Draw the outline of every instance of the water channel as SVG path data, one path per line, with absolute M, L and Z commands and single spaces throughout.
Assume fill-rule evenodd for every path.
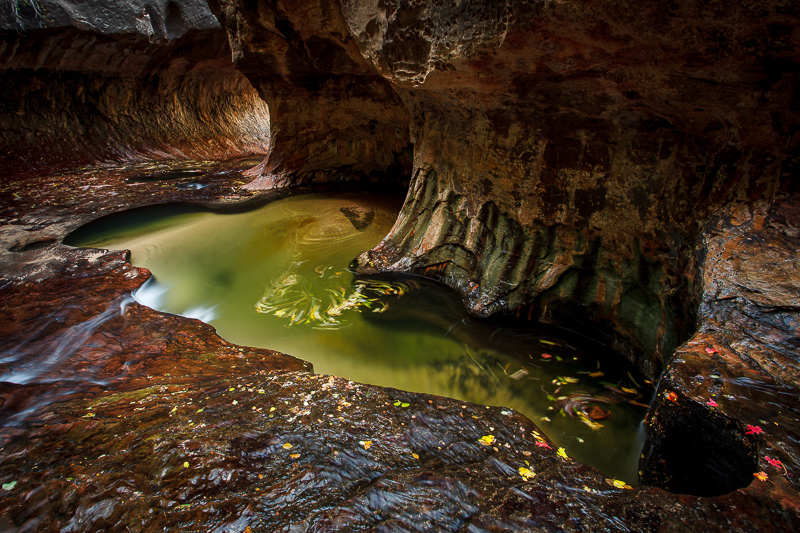
M 409 276 L 359 277 L 347 267 L 357 254 L 376 245 L 390 230 L 402 203 L 396 198 L 382 197 L 371 192 L 293 195 L 256 207 L 226 211 L 185 204 L 151 206 L 105 217 L 76 230 L 64 242 L 74 246 L 130 250 L 133 264 L 151 269 L 154 275 L 134 296 L 139 302 L 161 311 L 197 318 L 213 325 L 222 337 L 237 344 L 275 349 L 312 362 L 316 371 L 366 383 L 457 398 L 469 402 L 513 408 L 537 423 L 554 443 L 572 457 L 594 466 L 606 475 L 634 484 L 637 480 L 637 463 L 643 440 L 641 424 L 654 389 L 627 361 L 575 333 L 541 327 L 522 327 L 471 317 L 451 290 L 424 278 Z

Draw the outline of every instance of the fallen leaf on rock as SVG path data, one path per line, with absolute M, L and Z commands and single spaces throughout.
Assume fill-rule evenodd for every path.
M 489 446 L 495 442 L 495 437 L 492 435 L 484 435 L 486 436 L 482 436 L 479 440 L 480 443 L 486 446 Z
M 745 434 L 748 435 L 756 435 L 764 433 L 762 428 L 757 426 L 747 425 L 747 430 Z
M 419 455 L 415 453 L 413 453 L 411 454 L 414 459 L 419 459 Z
M 537 441 L 536 444 L 536 446 L 545 448 L 550 449 L 551 449 L 551 446 L 545 442 L 543 441 Z
M 781 468 L 785 471 L 784 472 L 788 474 L 788 472 L 785 466 L 780 460 L 771 458 L 769 456 L 765 456 L 765 460 L 771 465 L 777 468 Z
M 368 440 L 369 441 L 359 441 L 359 445 L 360 444 L 365 448 L 363 449 L 368 450 L 372 445 L 373 444 L 372 441 Z
M 283 448 L 289 450 L 287 449 L 291 449 L 293 447 L 292 444 L 288 443 L 286 443 L 282 445 Z
M 183 463 L 183 467 L 186 468 L 188 468 L 190 465 L 188 461 L 187 461 Z
M 713 347 L 708 347 L 704 350 L 709 354 L 714 354 L 719 352 Z
M 568 460 L 570 459 L 568 455 L 566 454 L 565 449 L 566 448 L 560 447 L 559 447 L 556 454 L 564 459 Z
M 709 399 L 706 403 L 707 406 L 713 407 L 717 407 L 720 405 L 712 399 Z
M 520 467 L 519 470 L 519 474 L 526 480 L 530 480 L 537 474 L 529 469 L 525 467 Z
M 2 488 L 5 490 L 13 490 L 17 483 L 17 481 L 12 481 L 2 485 Z
M 294 459 L 301 457 L 300 456 L 299 452 L 294 454 L 290 454 L 290 457 Z
M 632 489 L 632 487 L 623 481 L 615 479 L 606 479 L 606 483 L 616 488 L 627 489 Z
M 675 392 L 669 391 L 671 392 L 667 392 L 665 396 L 667 400 L 668 400 L 672 402 L 677 402 L 678 398 L 677 394 Z
M 763 481 L 767 480 L 768 479 L 768 475 L 765 472 L 761 471 L 762 472 L 757 472 L 753 474 L 758 480 Z
M 604 372 L 600 371 L 596 371 L 598 372 L 593 372 L 589 374 L 588 375 L 593 378 L 602 377 L 604 374 Z
M 544 359 L 549 359 L 553 357 L 552 355 L 545 353 L 544 353 L 540 355 Z

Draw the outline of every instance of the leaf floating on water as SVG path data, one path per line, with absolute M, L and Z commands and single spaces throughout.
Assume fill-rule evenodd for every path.
M 520 467 L 518 470 L 520 475 L 526 480 L 529 480 L 533 478 L 536 474 L 536 473 L 529 469 L 525 467 Z
M 632 489 L 632 487 L 623 481 L 622 480 L 612 479 L 606 479 L 606 483 L 616 488 L 625 489 Z
M 557 451 L 557 454 L 558 456 L 564 458 L 562 459 L 568 460 L 570 459 L 568 455 L 566 453 L 565 448 L 561 447 L 559 447 Z
M 529 373 L 526 369 L 522 368 L 518 370 L 509 376 L 512 379 L 516 380 L 520 380 L 527 376 Z
M 597 372 L 588 373 L 589 377 L 595 378 L 602 377 L 604 374 L 604 372 L 600 371 L 595 371 Z
M 7 490 L 12 490 L 16 486 L 17 482 L 16 480 L 4 484 L 2 485 L 2 489 Z
M 539 339 L 539 342 L 542 344 L 553 346 L 561 346 L 560 344 L 552 341 L 541 339 Z
M 544 359 L 549 359 L 553 357 L 552 355 L 547 353 L 544 353 L 540 356 Z
M 636 394 L 638 391 L 635 389 L 628 388 L 624 387 L 621 387 L 621 390 L 629 394 Z
M 768 479 L 768 475 L 765 472 L 761 471 L 762 472 L 757 472 L 753 474 L 757 479 L 761 481 L 765 481 Z
M 592 420 L 587 416 L 583 413 L 579 413 L 578 417 L 580 421 L 589 427 L 594 431 L 596 431 L 605 426 L 599 423 Z
M 485 435 L 480 438 L 479 441 L 482 445 L 488 446 L 492 445 L 495 441 L 495 439 L 494 435 Z

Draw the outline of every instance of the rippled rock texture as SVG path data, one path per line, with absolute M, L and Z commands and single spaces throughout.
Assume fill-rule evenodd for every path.
M 264 164 L 262 183 L 285 183 L 290 171 L 296 180 L 311 175 L 324 164 L 330 172 L 353 170 L 352 156 L 362 168 L 387 164 L 387 153 L 400 147 L 383 132 L 407 114 L 414 156 L 411 194 L 392 234 L 360 262 L 362 270 L 408 270 L 439 278 L 460 291 L 469 307 L 480 315 L 515 310 L 567 323 L 591 321 L 651 375 L 656 375 L 675 348 L 692 333 L 700 286 L 695 248 L 707 217 L 732 200 L 774 199 L 792 188 L 797 154 L 796 50 L 797 9 L 784 3 L 646 2 L 463 2 L 259 2 L 255 5 L 218 1 L 220 18 L 231 34 L 236 64 L 267 97 L 273 112 L 273 152 Z M 384 148 L 357 150 L 364 137 Z M 329 114 L 333 120 L 308 121 L 308 113 Z M 307 155 L 300 146 L 328 146 Z M 358 77 L 359 92 L 346 84 Z M 303 142 L 297 143 L 297 130 L 305 131 Z
M 797 401 L 800 219 L 798 188 L 798 7 L 786 2 L 463 2 L 213 1 L 221 27 L 202 2 L 89 2 L 3 2 L 1 137 L 0 301 L 4 381 L 0 389 L 0 522 L 4 530 L 180 530 L 257 531 L 350 530 L 793 531 L 800 520 L 797 479 L 800 457 Z M 648 437 L 641 463 L 643 486 L 629 490 L 558 454 L 530 422 L 508 411 L 366 386 L 304 372 L 308 365 L 289 356 L 229 345 L 197 321 L 154 313 L 129 301 L 129 292 L 147 277 L 118 254 L 71 250 L 59 243 L 70 230 L 101 214 L 148 203 L 183 200 L 236 202 L 247 179 L 239 166 L 208 176 L 208 186 L 196 192 L 154 182 L 132 185 L 121 175 L 85 172 L 33 177 L 43 168 L 142 157 L 227 157 L 252 152 L 269 154 L 254 172 L 253 189 L 362 176 L 411 176 L 409 197 L 394 229 L 378 247 L 358 258 L 361 271 L 402 270 L 438 278 L 458 289 L 476 314 L 509 312 L 569 324 L 583 321 L 652 376 L 665 369 L 645 428 Z
M 269 140 L 269 110 L 247 79 L 233 67 L 226 34 L 203 0 L 145 2 L 136 0 L 97 3 L 65 0 L 13 0 L 0 4 L 0 92 L 5 96 L 0 104 L 0 165 L 7 174 L 26 175 L 101 161 L 120 161 L 168 158 L 226 159 L 254 153 L 266 153 Z
M 317 178 L 322 153 L 332 175 L 354 170 L 346 144 L 370 135 L 370 128 L 394 122 L 399 104 L 407 115 L 414 156 L 410 192 L 395 227 L 382 243 L 357 259 L 360 272 L 410 271 L 439 279 L 460 291 L 469 309 L 479 314 L 508 313 L 580 326 L 619 349 L 653 378 L 666 369 L 647 425 L 649 438 L 641 463 L 644 482 L 677 491 L 713 496 L 769 479 L 769 513 L 796 515 L 797 415 L 798 278 L 794 256 L 798 247 L 798 93 L 800 10 L 787 2 L 523 2 L 360 2 L 313 0 L 304 2 L 215 0 L 212 4 L 230 34 L 235 62 L 264 94 L 277 87 L 278 101 L 293 104 L 273 119 L 275 155 L 267 158 L 253 187 L 270 187 Z M 375 98 L 389 111 L 382 115 L 351 113 L 346 127 L 338 119 L 310 124 L 303 116 L 335 99 L 336 84 L 358 75 L 366 87 L 391 87 L 386 96 L 376 90 L 358 94 L 366 111 Z M 313 129 L 313 142 L 330 150 L 285 158 L 284 140 L 294 145 L 298 121 Z M 741 524 L 766 516 L 750 505 Z M 369 151 L 360 152 L 360 168 L 370 168 Z M 352 106 L 353 90 L 339 93 Z M 374 165 L 385 164 L 387 157 L 374 155 Z M 397 147 L 386 141 L 381 155 Z

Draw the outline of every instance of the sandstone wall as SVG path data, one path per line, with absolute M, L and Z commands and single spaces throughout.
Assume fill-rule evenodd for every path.
M 686 0 L 678 2 L 558 1 L 411 2 L 311 0 L 304 2 L 218 0 L 212 3 L 231 36 L 235 62 L 267 98 L 273 113 L 275 151 L 264 164 L 262 186 L 310 180 L 324 168 L 330 173 L 383 167 L 402 144 L 401 123 L 406 112 L 414 156 L 411 190 L 396 226 L 381 244 L 358 259 L 361 271 L 411 271 L 440 279 L 460 291 L 470 309 L 479 314 L 509 312 L 567 323 L 588 323 L 652 375 L 693 330 L 699 301 L 700 231 L 708 217 L 730 202 L 772 201 L 796 187 L 797 137 L 798 8 L 782 1 L 725 3 Z
M 204 1 L 163 2 L 123 1 L 101 3 L 57 0 L 38 0 L 29 2 L 3 2 L 0 11 L 0 92 L 5 96 L 0 103 L 0 166 L 7 177 L 97 162 L 152 158 L 177 158 L 220 159 L 265 152 L 269 142 L 269 111 L 245 76 L 233 67 L 226 34 Z

